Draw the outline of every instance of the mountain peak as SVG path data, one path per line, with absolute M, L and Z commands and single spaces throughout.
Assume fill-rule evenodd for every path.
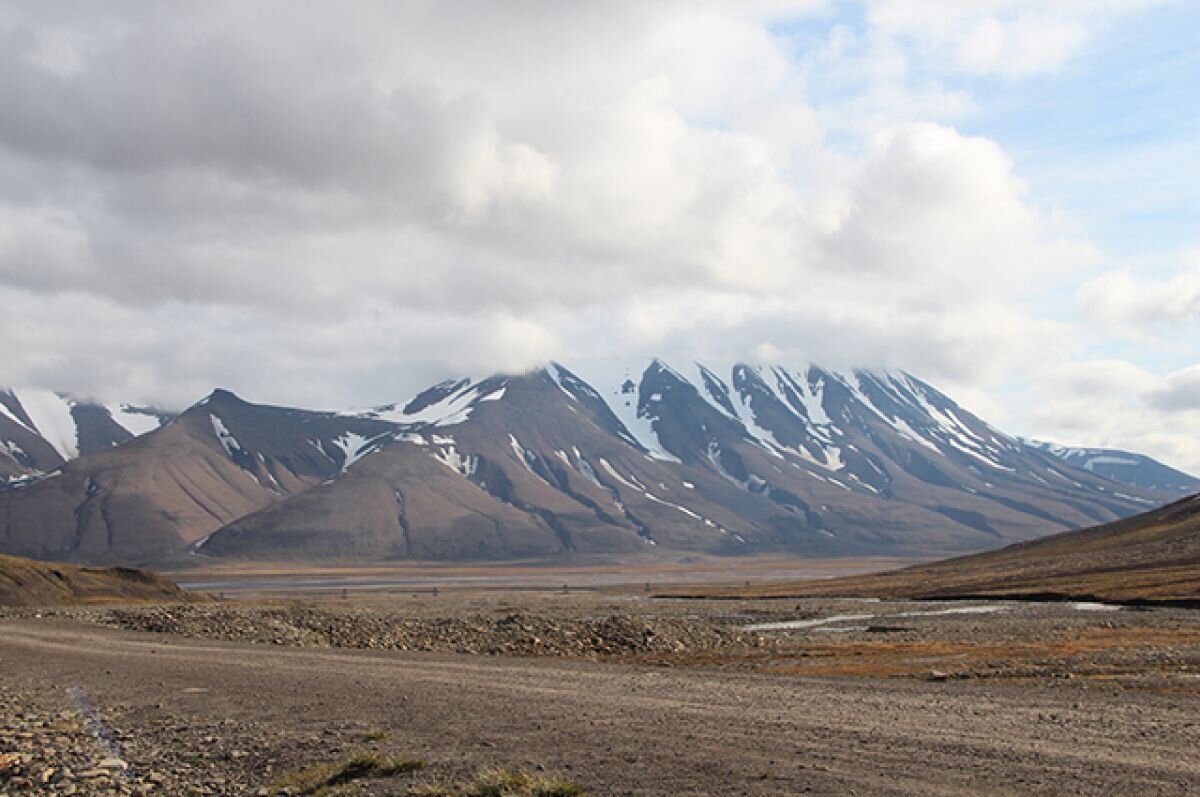
M 248 403 L 231 391 L 227 389 L 217 387 L 208 396 L 199 403 L 201 405 L 244 405 Z

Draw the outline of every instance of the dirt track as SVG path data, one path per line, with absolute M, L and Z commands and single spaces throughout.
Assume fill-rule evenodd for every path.
M 223 777 L 230 783 L 263 783 L 269 761 L 276 771 L 347 751 L 366 728 L 387 729 L 387 748 L 424 758 L 450 779 L 485 766 L 546 767 L 587 785 L 593 794 L 763 794 L 808 793 L 833 795 L 1200 794 L 1200 703 L 1193 699 L 1106 688 L 985 683 L 803 678 L 697 669 L 654 669 L 556 659 L 516 659 L 344 650 L 299 649 L 141 634 L 32 619 L 0 621 L 0 666 L 4 688 L 46 710 L 70 708 L 66 689 L 76 685 L 123 737 L 131 764 L 170 771 L 177 765 L 201 769 L 217 794 Z

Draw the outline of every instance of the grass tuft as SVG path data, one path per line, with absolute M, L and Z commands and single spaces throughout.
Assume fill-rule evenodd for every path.
M 464 797 L 578 797 L 586 792 L 581 786 L 573 782 L 551 777 L 534 776 L 524 772 L 497 769 L 487 771 L 479 775 L 466 793 Z
M 315 765 L 280 776 L 268 784 L 275 789 L 290 789 L 292 793 L 306 797 L 325 797 L 333 793 L 336 788 L 355 780 L 389 778 L 418 771 L 425 766 L 424 762 L 412 759 L 389 758 L 370 753 L 358 753 L 339 763 Z
M 377 779 L 388 778 L 417 771 L 424 767 L 424 762 L 412 759 L 392 759 L 369 753 L 358 753 L 338 766 L 327 781 L 328 785 L 337 785 L 358 779 Z

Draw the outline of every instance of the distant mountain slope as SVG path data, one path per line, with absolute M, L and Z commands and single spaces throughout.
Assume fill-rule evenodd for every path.
M 49 564 L 16 557 L 0 555 L 0 606 L 37 606 L 118 601 L 181 601 L 189 599 L 186 593 L 169 580 L 145 571 L 122 568 L 95 569 L 59 564 Z
M 432 387 L 407 404 L 378 408 L 360 417 L 396 423 L 406 430 L 342 478 L 254 513 L 211 535 L 200 549 L 206 554 L 266 557 L 347 556 L 441 558 L 488 558 L 571 553 L 628 552 L 652 548 L 723 553 L 790 551 L 812 555 L 979 550 L 1053 531 L 1120 517 L 1164 501 L 1165 493 L 1115 489 L 1110 481 L 1068 466 L 989 427 L 933 388 L 909 376 L 860 372 L 844 375 L 814 367 L 798 371 L 742 365 L 719 369 L 695 365 L 689 377 L 658 360 L 636 367 L 593 370 L 588 379 L 556 363 L 531 374 L 450 381 Z
M 96 453 L 125 443 L 137 436 L 157 428 L 171 418 L 172 413 L 124 404 L 102 405 L 46 390 L 0 388 L 0 481 L 13 481 L 48 472 L 81 455 Z
M 64 560 L 146 563 L 192 554 L 280 559 L 485 559 L 652 552 L 945 555 L 986 549 L 1064 529 L 1113 520 L 1162 503 L 1172 494 L 1116 484 L 993 429 L 931 386 L 907 374 L 745 365 L 673 367 L 654 360 L 626 365 L 589 364 L 578 373 L 555 363 L 526 374 L 452 380 L 428 388 L 411 400 L 362 412 L 330 413 L 250 404 L 220 389 L 153 433 L 75 458 L 48 474 L 37 471 L 0 489 L 0 549 L 23 555 Z M 36 425 L 12 412 L 21 429 Z
M 338 474 L 366 449 L 375 435 L 392 429 L 390 424 L 320 413 L 248 404 L 220 389 L 161 428 L 122 445 L 75 459 L 47 476 L 0 492 L 0 544 L 5 552 L 37 558 L 97 562 L 145 563 L 169 557 L 221 526 Z
M 1200 492 L 1200 479 L 1166 465 L 1145 455 L 1114 449 L 1069 447 L 1041 441 L 1027 441 L 1027 444 L 1053 455 L 1074 466 L 1097 474 L 1118 483 L 1147 489 L 1188 495 Z

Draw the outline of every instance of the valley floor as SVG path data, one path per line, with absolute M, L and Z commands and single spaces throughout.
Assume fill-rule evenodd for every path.
M 661 600 L 632 590 L 603 592 L 470 592 L 341 599 L 6 611 L 0 618 L 0 793 L 286 794 L 289 772 L 363 752 L 424 761 L 423 771 L 352 783 L 335 794 L 428 794 L 433 785 L 466 783 L 489 767 L 560 775 L 598 795 L 746 794 L 903 795 L 1189 795 L 1200 791 L 1200 616 L 1182 609 L 1121 610 L 1085 604 Z

